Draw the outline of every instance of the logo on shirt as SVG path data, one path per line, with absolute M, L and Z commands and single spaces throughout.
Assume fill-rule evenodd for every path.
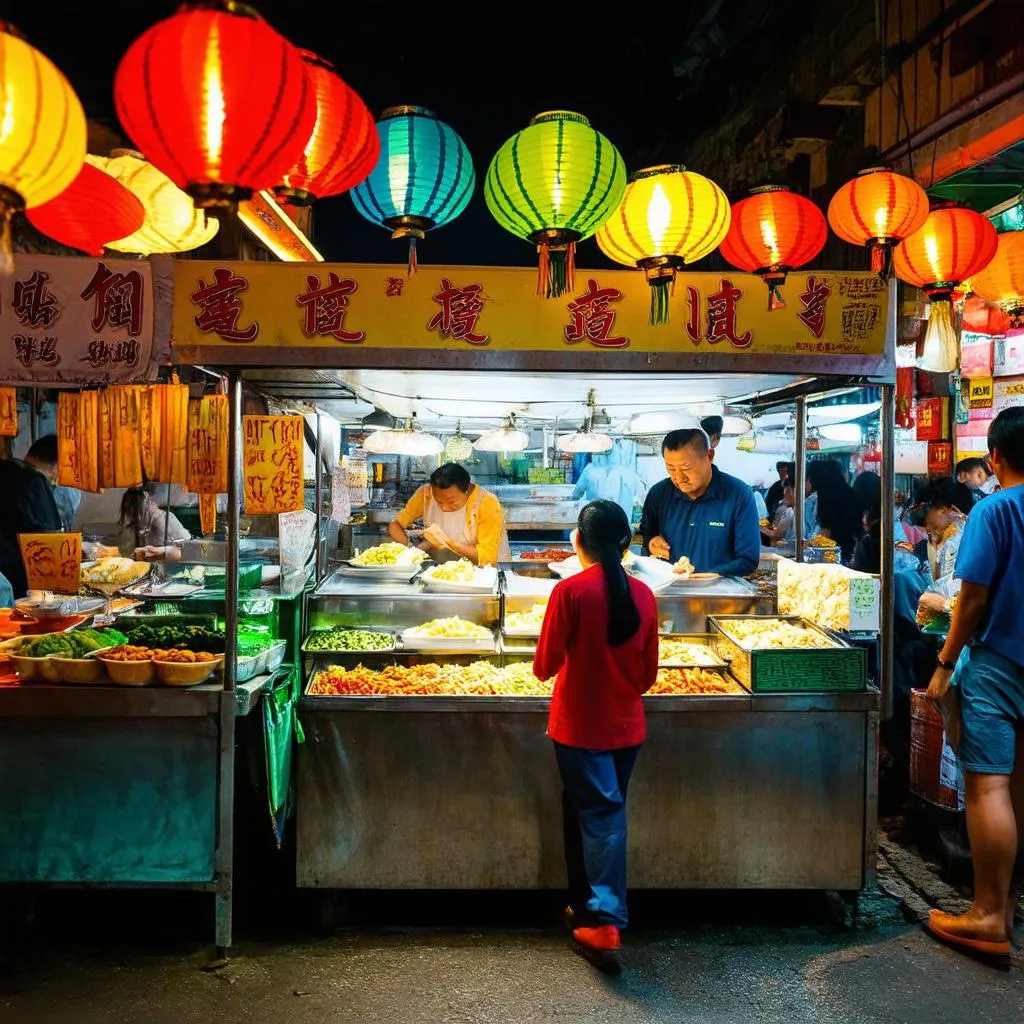
M 708 526 L 715 527 L 724 528 L 726 524 L 723 522 L 713 521 L 709 521 Z

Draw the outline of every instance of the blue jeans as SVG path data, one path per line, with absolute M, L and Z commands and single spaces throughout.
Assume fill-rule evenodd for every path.
M 581 924 L 594 923 L 625 927 L 628 922 L 626 887 L 626 855 L 627 837 L 626 804 L 629 781 L 641 746 L 605 751 L 570 747 L 554 742 L 555 755 L 563 784 L 563 830 L 570 903 L 578 913 Z

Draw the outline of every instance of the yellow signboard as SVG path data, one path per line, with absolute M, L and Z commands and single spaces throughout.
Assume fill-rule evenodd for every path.
M 249 263 L 183 260 L 175 263 L 172 340 L 174 349 L 210 355 L 231 350 L 236 363 L 238 350 L 312 348 L 351 352 L 359 349 L 472 351 L 477 350 L 557 352 L 726 353 L 737 356 L 774 354 L 836 357 L 881 355 L 885 349 L 888 292 L 876 275 L 864 272 L 818 272 L 791 274 L 782 289 L 786 307 L 768 312 L 766 285 L 755 277 L 728 270 L 714 273 L 680 273 L 670 300 L 670 323 L 654 327 L 649 324 L 650 289 L 640 271 L 577 269 L 572 292 L 555 300 L 537 296 L 535 268 L 424 267 L 409 277 L 404 268 L 382 265 Z
M 80 586 L 81 552 L 82 533 L 52 533 L 48 534 L 19 534 L 18 538 L 27 577 L 27 590 L 40 590 L 68 594 L 76 594 Z
M 969 408 L 993 408 L 994 392 L 993 377 L 976 377 L 969 381 Z
M 244 508 L 247 515 L 273 514 L 304 509 L 303 443 L 304 439 L 304 422 L 302 416 L 244 416 L 243 421 L 243 452 Z

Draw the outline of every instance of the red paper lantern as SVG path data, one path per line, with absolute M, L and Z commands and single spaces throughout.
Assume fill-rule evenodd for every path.
M 729 231 L 720 247 L 720 253 L 731 265 L 762 278 L 769 287 L 769 310 L 785 306 L 779 290 L 788 273 L 811 261 L 820 253 L 827 239 L 827 227 L 824 215 L 814 203 L 782 186 L 765 186 L 751 191 L 751 195 L 732 206 L 732 219 Z
M 145 211 L 141 201 L 127 188 L 111 176 L 85 163 L 70 186 L 54 199 L 28 210 L 26 216 L 35 228 L 55 241 L 93 256 L 101 255 L 106 244 L 131 235 L 143 226 Z
M 115 77 L 115 102 L 121 123 L 139 150 L 177 185 L 192 196 L 197 208 L 231 207 L 260 190 L 274 187 L 301 154 L 317 120 L 313 85 L 298 50 L 273 29 L 252 8 L 232 0 L 205 0 L 183 4 L 173 16 L 155 24 L 134 42 L 122 59 Z
M 357 93 L 342 80 L 332 64 L 308 51 L 300 51 L 314 89 L 317 112 L 316 122 L 302 153 L 275 188 L 275 192 L 285 201 L 297 205 L 309 205 L 315 199 L 341 194 L 364 180 L 373 169 L 380 154 L 380 140 L 372 114 Z

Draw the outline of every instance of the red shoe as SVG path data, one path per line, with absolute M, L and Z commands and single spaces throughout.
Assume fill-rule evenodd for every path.
M 595 927 L 582 927 L 574 929 L 573 936 L 578 943 L 599 952 L 607 952 L 621 949 L 621 940 L 619 928 L 612 925 L 602 925 Z

